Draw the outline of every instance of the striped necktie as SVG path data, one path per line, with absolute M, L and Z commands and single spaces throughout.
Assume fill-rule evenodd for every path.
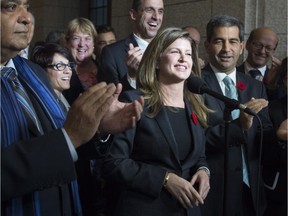
M 249 73 L 251 76 L 251 77 L 260 81 L 263 81 L 263 77 L 261 73 L 258 69 L 253 69 L 249 71 Z
M 236 89 L 233 83 L 233 80 L 228 76 L 226 76 L 223 80 L 224 85 L 225 83 L 225 96 L 229 97 L 229 98 L 238 100 L 238 97 Z M 243 167 L 242 168 L 243 181 L 248 187 L 249 185 L 248 171 L 245 157 L 245 150 L 243 145 L 241 145 L 242 159 L 242 163 Z M 240 114 L 240 110 L 238 108 L 237 110 L 233 110 L 231 113 L 232 119 L 234 119 L 238 118 Z
M 17 77 L 17 75 L 15 69 L 10 67 L 2 67 L 1 72 L 2 76 L 7 79 L 11 86 L 14 92 L 17 99 L 24 111 L 25 116 L 28 122 L 29 128 L 33 127 L 34 129 L 36 125 L 37 130 L 41 133 L 43 133 L 43 131 L 38 119 L 38 118 L 31 102 L 29 98 L 27 93 Z

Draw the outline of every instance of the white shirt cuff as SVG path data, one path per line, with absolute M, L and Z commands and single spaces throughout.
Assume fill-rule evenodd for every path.
M 63 133 L 65 138 L 68 145 L 69 150 L 71 154 L 73 160 L 75 163 L 78 159 L 78 155 L 74 146 L 72 143 L 70 138 L 64 128 L 61 128 L 61 129 Z

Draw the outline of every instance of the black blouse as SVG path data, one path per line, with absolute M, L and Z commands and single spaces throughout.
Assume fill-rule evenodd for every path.
M 192 137 L 189 120 L 188 114 L 185 108 L 166 107 L 167 112 L 170 123 L 171 126 L 174 132 L 175 139 L 178 146 L 179 157 L 182 163 L 183 160 L 184 161 L 187 156 L 193 149 Z

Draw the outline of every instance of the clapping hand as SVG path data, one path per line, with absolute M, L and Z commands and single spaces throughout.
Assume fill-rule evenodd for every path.
M 143 51 L 138 47 L 134 47 L 132 43 L 129 44 L 129 49 L 126 58 L 126 62 L 128 69 L 128 73 L 131 78 L 135 78 L 136 76 L 136 71 L 137 71 L 141 60 L 143 55 Z
M 101 123 L 102 130 L 107 133 L 114 133 L 121 132 L 136 125 L 136 121 L 140 119 L 142 108 L 144 102 L 141 96 L 139 100 L 132 103 L 125 104 L 118 101 L 118 97 L 122 89 L 121 84 L 117 85 L 117 89 L 114 84 L 108 84 L 101 82 L 91 87 L 78 97 L 76 101 L 72 104 L 63 127 L 67 133 L 75 147 L 76 148 L 90 140 L 97 132 Z
M 122 85 L 121 84 L 117 84 L 117 86 L 116 90 L 114 94 L 114 98 L 113 102 L 109 108 L 108 112 L 105 114 L 101 122 L 100 128 L 101 132 L 110 133 L 116 133 L 121 132 L 130 128 L 135 127 L 137 121 L 140 119 L 143 108 L 144 100 L 142 96 L 138 97 L 140 98 L 131 103 L 125 103 L 118 101 L 118 98 L 120 94 L 122 89 Z
M 268 106 L 268 101 L 264 99 L 259 99 L 251 98 L 251 100 L 244 104 L 248 107 L 254 112 L 257 113 L 261 111 L 264 108 Z M 242 127 L 243 130 L 247 130 L 252 126 L 253 120 L 253 116 L 243 112 L 242 110 L 240 113 L 240 120 Z

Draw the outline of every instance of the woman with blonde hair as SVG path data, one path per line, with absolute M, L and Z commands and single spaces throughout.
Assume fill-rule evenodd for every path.
M 159 216 L 188 215 L 201 215 L 198 205 L 204 202 L 210 188 L 209 183 L 209 170 L 207 166 L 205 155 L 205 142 L 204 127 L 206 127 L 206 116 L 209 111 L 202 102 L 200 96 L 187 91 L 186 81 L 191 75 L 193 65 L 197 65 L 197 53 L 194 41 L 190 37 L 188 33 L 179 28 L 167 28 L 158 34 L 149 44 L 144 54 L 138 69 L 137 78 L 137 90 L 128 91 L 122 96 L 129 100 L 135 97 L 135 93 L 143 95 L 145 100 L 144 110 L 140 120 L 134 128 L 115 135 L 113 143 L 104 162 L 103 176 L 117 188 L 116 194 L 118 195 L 112 214 L 117 215 L 135 215 L 140 216 L 155 215 Z M 199 66 L 194 66 L 193 71 L 199 74 Z
M 70 51 L 76 65 L 75 70 L 72 77 L 71 84 L 71 88 L 63 93 L 71 105 L 79 95 L 79 94 L 90 87 L 98 83 L 97 76 L 98 70 L 98 66 L 96 61 L 94 58 L 94 47 L 96 40 L 97 32 L 93 24 L 88 18 L 79 17 L 70 21 L 67 26 L 65 32 L 66 43 L 67 47 Z

